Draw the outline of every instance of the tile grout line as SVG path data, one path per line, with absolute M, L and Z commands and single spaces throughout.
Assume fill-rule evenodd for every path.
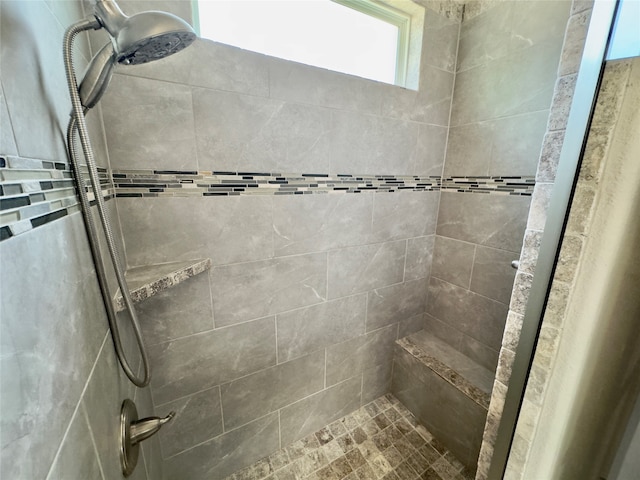
M 104 338 L 98 351 L 94 362 L 83 387 L 82 391 L 79 396 L 78 401 L 63 434 L 59 445 L 55 453 L 47 474 L 44 480 L 49 480 L 51 475 L 52 469 L 58 459 L 69 433 L 73 420 L 77 414 L 78 411 L 81 407 L 82 401 L 92 378 L 105 345 L 110 335 L 108 331 L 106 331 Z
M 106 478 L 100 457 L 95 439 L 95 435 L 92 428 L 89 420 L 88 413 L 85 407 L 81 406 L 82 413 L 88 428 L 89 434 L 90 439 L 93 447 L 95 456 L 98 464 L 99 470 L 103 480 L 107 479 Z

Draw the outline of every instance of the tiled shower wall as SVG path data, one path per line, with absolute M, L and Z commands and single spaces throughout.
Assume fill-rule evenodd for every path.
M 357 404 L 387 387 L 392 340 L 425 325 L 484 366 L 495 369 L 513 276 L 510 263 L 519 253 L 529 202 L 527 197 L 461 194 L 429 192 L 344 195 L 200 197 L 182 198 L 163 195 L 118 200 L 129 265 L 135 265 L 207 256 L 215 263 L 210 278 L 195 280 L 202 295 L 184 292 L 188 299 L 166 298 L 164 307 L 142 307 L 166 319 L 148 327 L 158 365 L 153 392 L 156 406 L 183 410 L 163 451 L 170 469 L 196 463 L 191 458 L 211 458 L 198 471 L 224 473 L 240 466 L 237 457 L 256 458 L 300 436 Z M 421 87 L 419 93 L 279 60 L 204 41 L 160 64 L 120 70 L 104 103 L 108 142 L 114 168 L 147 175 L 157 170 L 197 172 L 223 171 L 413 175 L 441 175 L 454 76 L 458 23 L 427 9 Z M 463 23 L 445 175 L 532 176 L 535 170 L 550 101 L 568 4 L 567 2 L 502 2 Z M 307 383 L 284 384 L 284 368 L 306 373 Z M 254 438 L 229 457 L 227 448 L 239 438 Z M 316 373 L 319 359 L 307 358 L 324 351 L 325 367 Z M 203 421 L 197 411 L 221 412 Z M 436 228 L 433 276 L 428 280 Z M 199 312 L 198 322 L 185 321 L 194 310 Z M 235 413 L 240 397 L 249 405 Z M 266 383 L 274 390 L 260 399 Z M 205 372 L 199 364 L 219 366 Z M 243 388 L 233 387 L 244 374 Z M 428 284 L 429 303 L 423 295 Z M 426 308 L 426 323 L 420 314 Z
M 389 391 L 393 341 L 423 327 L 427 285 L 440 191 L 386 193 L 210 196 L 166 196 L 117 199 L 129 266 L 210 256 L 214 264 L 209 276 L 191 279 L 182 286 L 141 306 L 154 369 L 152 396 L 159 414 L 174 408 L 179 414 L 161 438 L 167 478 L 222 477 L 315 430 Z M 417 92 L 272 58 L 201 40 L 188 50 L 155 65 L 120 70 L 103 102 L 108 148 L 115 170 L 233 171 L 308 174 L 441 175 L 447 135 L 459 22 L 427 9 L 421 82 L 428 87 Z
M 536 185 L 528 218 L 518 272 L 515 279 L 509 313 L 502 342 L 494 386 L 484 434 L 478 467 L 478 480 L 487 477 L 508 386 L 528 297 L 536 264 L 542 236 L 564 138 L 583 50 L 593 7 L 593 0 L 572 0 L 570 10 L 570 16 L 567 23 L 550 111 L 536 176 Z M 535 417 L 537 406 L 530 398 L 525 398 L 521 413 L 523 421 L 519 423 L 514 439 L 506 476 L 519 479 L 529 445 L 529 435 L 536 422 Z M 532 367 L 527 391 L 542 392 L 549 375 L 549 357 L 546 353 L 537 358 Z M 557 337 L 552 330 L 542 328 L 539 349 L 545 351 L 557 343 Z M 568 292 L 564 290 L 558 296 L 565 299 Z M 521 425 L 527 425 L 524 429 L 520 430 Z
M 569 7 L 569 2 L 472 2 L 466 5 L 461 27 L 450 131 L 444 171 L 446 176 L 463 175 L 464 171 L 474 175 L 531 176 L 536 170 L 549 110 Z M 516 272 L 511 266 L 512 261 L 518 259 L 531 197 L 479 195 L 444 190 L 441 195 L 428 296 L 426 329 L 491 371 L 495 371 Z M 478 454 L 486 410 L 469 408 L 460 403 L 448 424 L 476 425 L 476 431 L 461 438 L 455 428 L 441 430 L 442 440 L 457 446 L 459 458 L 474 465 Z M 425 390 L 436 397 L 446 395 L 445 387 L 431 382 L 424 384 L 420 376 L 394 370 L 394 391 L 410 405 L 426 405 Z M 425 422 L 433 414 L 422 407 Z
M 256 458 L 282 441 L 304 434 L 299 425 L 316 414 L 321 424 L 364 401 L 388 383 L 388 344 L 423 325 L 424 290 L 430 269 L 439 192 L 411 192 L 261 197 L 119 199 L 130 265 L 210 255 L 216 265 L 211 276 L 189 280 L 181 290 L 143 306 L 144 317 L 156 316 L 146 331 L 161 369 L 155 404 L 179 410 L 180 416 L 163 434 L 164 457 L 175 455 L 169 463 L 169 477 L 190 458 L 210 455 L 212 462 L 199 468 L 219 473 L 239 467 L 238 456 Z M 422 78 L 430 88 L 415 92 L 289 63 L 202 42 L 161 64 L 120 70 L 105 101 L 111 161 L 117 169 L 236 170 L 305 173 L 404 174 L 441 175 L 458 37 L 458 20 L 427 12 Z M 56 470 L 78 467 L 66 459 L 71 450 L 82 448 L 87 469 L 101 467 L 105 478 L 118 478 L 111 422 L 123 397 L 134 395 L 118 378 L 109 338 L 100 335 L 101 354 L 85 340 L 87 335 L 106 330 L 103 317 L 92 330 L 67 318 L 93 318 L 77 307 L 72 289 L 52 289 L 46 312 L 22 299 L 32 285 L 19 283 L 11 272 L 34 272 L 20 280 L 59 286 L 60 272 L 69 272 L 70 285 L 82 269 L 65 262 L 33 270 L 33 252 L 48 248 L 39 258 L 49 258 L 54 235 L 74 233 L 76 239 L 62 238 L 56 253 L 77 242 L 82 252 L 81 265 L 90 265 L 78 214 L 2 243 L 3 321 L 3 362 L 19 362 L 25 381 L 8 400 L 3 376 L 2 401 L 16 408 L 3 421 L 3 474 L 18 477 L 47 470 L 56 455 Z M 2 153 L 59 161 L 64 159 L 62 141 L 68 108 L 62 72 L 55 62 L 63 27 L 81 14 L 71 2 L 2 2 Z M 457 294 L 499 307 L 503 293 L 487 292 L 481 271 L 493 254 L 508 261 L 511 240 L 490 243 L 498 230 L 485 215 L 494 208 L 501 213 L 527 198 L 443 192 L 441 214 L 468 199 L 466 212 L 474 228 L 438 222 L 437 250 L 447 252 L 447 244 L 474 248 L 473 259 L 460 266 L 462 280 L 433 279 Z M 42 413 L 27 408 L 29 422 L 18 422 L 26 404 L 36 402 L 27 380 L 41 376 L 43 362 L 27 353 L 45 351 L 53 385 L 65 394 L 44 396 L 56 399 L 50 410 L 62 413 L 50 424 Z M 428 324 L 455 334 L 452 342 L 482 363 L 492 359 L 488 340 L 474 338 L 478 333 L 454 324 L 455 330 L 433 311 Z M 483 137 L 506 134 L 515 158 L 527 158 L 533 143 L 521 144 L 497 118 L 480 116 L 475 122 Z M 22 319 L 52 318 L 50 304 L 61 308 L 72 335 L 34 334 Z M 121 2 L 126 12 L 155 8 L 180 12 L 189 2 Z M 68 375 L 59 365 L 71 339 L 86 356 Z M 35 463 L 15 461 L 18 452 L 6 440 L 8 433 L 21 440 L 22 452 L 44 452 Z M 252 396 L 266 384 L 281 387 L 265 406 Z M 516 104 L 529 89 L 509 92 L 508 71 L 496 81 Z M 481 155 L 490 174 L 514 175 L 494 168 L 503 155 Z M 288 368 L 309 374 L 303 386 L 286 383 Z M 98 124 L 91 137 L 102 151 L 98 110 L 88 117 Z M 534 133 L 536 111 L 518 110 Z M 89 311 L 102 316 L 95 285 Z M 499 272 L 485 271 L 506 284 L 508 275 L 501 264 Z M 150 478 L 160 478 L 156 464 L 146 459 Z M 94 360 L 98 360 L 83 396 L 79 397 Z M 244 440 L 242 449 L 231 454 L 229 445 Z M 99 455 L 85 436 L 89 429 L 93 434 Z M 231 420 L 221 414 L 225 403 L 231 406 Z M 472 171 L 446 171 L 447 175 L 472 175 Z M 87 421 L 84 411 L 105 416 Z M 461 139 L 467 135 L 465 122 L 458 125 Z M 315 360 L 326 363 L 319 376 Z M 32 441 L 35 428 L 46 432 Z M 479 68 L 476 73 L 489 75 L 492 70 Z M 445 264 L 455 257 L 438 255 Z M 205 370 L 192 362 L 207 361 Z
M 30 221 L 21 216 L 50 211 L 49 194 L 68 196 L 73 204 L 73 190 L 68 194 L 63 178 L 70 178 L 63 141 L 70 107 L 63 66 L 61 48 L 64 29 L 72 22 L 84 17 L 80 1 L 4 1 L 0 2 L 1 29 L 0 154 L 18 157 L 0 168 L 3 219 L 16 217 L 20 235 L 4 239 L 0 244 L 0 350 L 1 456 L 0 477 L 20 479 L 121 479 L 118 454 L 118 422 L 120 405 L 124 398 L 135 398 L 141 415 L 152 414 L 152 405 L 148 390 L 135 390 L 123 376 L 115 358 L 81 216 L 70 205 L 68 214 L 55 221 L 34 223 L 32 230 Z M 144 446 L 139 465 L 132 479 L 161 479 L 159 446 L 154 442 Z M 5 202 L 9 191 L 20 194 L 31 193 L 44 177 L 50 183 L 45 194 L 26 195 L 36 203 L 24 210 L 12 208 L 13 201 Z M 100 165 L 108 166 L 100 114 L 90 118 L 91 133 Z M 76 65 L 81 72 L 90 57 L 86 38 L 80 36 L 76 53 Z M 125 345 L 135 366 L 138 362 L 132 346 L 125 339 Z M 122 324 L 124 339 L 132 337 L 127 325 Z M 63 188 L 57 189 L 56 182 L 62 182 Z M 115 208 L 115 202 L 109 202 L 109 209 Z
M 571 2 L 497 1 L 483 8 L 467 8 L 461 25 L 449 138 L 444 171 L 445 176 L 479 175 L 490 176 L 534 176 L 536 171 L 547 120 Z M 515 273 L 510 262 L 519 258 L 531 197 L 476 195 L 443 191 L 439 210 L 427 307 L 428 329 L 491 371 L 496 368 Z

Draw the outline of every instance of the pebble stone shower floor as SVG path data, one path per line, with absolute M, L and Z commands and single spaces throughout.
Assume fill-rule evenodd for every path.
M 225 480 L 447 480 L 474 480 L 475 474 L 471 472 L 437 441 L 393 395 L 387 394 L 312 434 L 229 476 Z

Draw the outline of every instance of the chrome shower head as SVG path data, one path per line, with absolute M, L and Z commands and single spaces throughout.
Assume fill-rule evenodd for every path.
M 163 58 L 178 52 L 188 46 L 195 40 L 196 36 L 193 31 L 187 31 L 182 24 L 190 28 L 188 24 L 180 19 L 163 12 L 149 11 L 129 17 L 128 26 L 121 31 L 115 41 L 118 47 L 117 62 L 129 65 L 140 64 Z
M 132 65 L 140 64 L 163 58 L 173 54 L 189 46 L 196 39 L 196 34 L 190 25 L 180 18 L 166 12 L 152 11 L 143 12 L 130 16 L 125 15 L 113 0 L 97 0 L 94 14 L 102 26 L 108 31 L 112 38 L 116 55 L 116 61 L 123 64 Z
M 96 0 L 94 14 L 100 25 L 108 31 L 112 39 L 91 60 L 79 85 L 79 92 L 81 103 L 85 109 L 93 108 L 98 102 L 107 89 L 116 62 L 127 65 L 141 64 L 167 57 L 189 46 L 195 40 L 196 35 L 191 26 L 183 20 L 169 13 L 157 11 L 148 11 L 129 16 L 125 15 L 113 0 Z

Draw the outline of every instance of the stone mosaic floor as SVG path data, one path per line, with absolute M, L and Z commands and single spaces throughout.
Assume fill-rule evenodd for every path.
M 469 471 L 428 432 L 396 398 L 388 394 L 314 433 L 230 476 L 225 480 L 419 480 L 472 480 L 475 474 Z

